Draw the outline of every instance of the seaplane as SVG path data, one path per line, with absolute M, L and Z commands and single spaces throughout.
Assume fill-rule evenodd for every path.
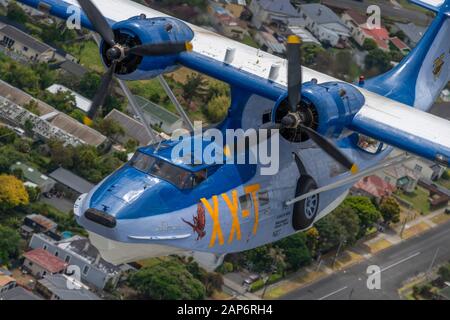
M 308 228 L 334 210 L 345 198 L 356 181 L 381 169 L 399 164 L 413 156 L 423 157 L 448 167 L 450 161 L 450 122 L 427 112 L 449 80 L 450 62 L 450 0 L 411 0 L 416 4 L 433 11 L 435 18 L 419 43 L 399 64 L 386 73 L 357 83 L 347 83 L 322 73 L 301 66 L 300 53 L 301 39 L 291 35 L 286 41 L 286 59 L 256 49 L 131 1 L 123 0 L 19 0 L 24 4 L 63 19 L 68 19 L 79 9 L 81 26 L 101 35 L 99 52 L 106 71 L 88 117 L 92 119 L 102 104 L 114 79 L 127 91 L 125 82 L 160 77 L 182 66 L 229 84 L 232 99 L 226 118 L 212 128 L 224 135 L 230 130 L 246 132 L 251 129 L 270 132 L 240 145 L 215 139 L 203 134 L 206 130 L 197 130 L 181 109 L 188 137 L 158 141 L 151 145 L 138 148 L 132 159 L 75 202 L 74 209 L 77 222 L 89 232 L 90 238 L 105 260 L 117 264 L 173 254 L 190 254 L 212 268 L 220 263 L 226 254 L 244 251 L 277 241 Z M 278 158 L 275 172 L 263 174 L 268 163 L 247 161 L 202 161 L 195 156 L 212 147 L 222 147 L 222 158 L 233 159 L 243 153 L 253 154 L 255 146 L 262 146 Z M 182 161 L 172 156 L 181 143 L 193 146 L 190 154 L 185 152 L 181 156 L 192 161 Z M 398 156 L 389 156 L 395 148 L 406 151 Z

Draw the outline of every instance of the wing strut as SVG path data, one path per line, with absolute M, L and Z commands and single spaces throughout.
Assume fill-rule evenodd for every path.
M 286 207 L 296 203 L 318 194 L 345 186 L 352 183 L 355 183 L 361 179 L 376 172 L 387 168 L 393 166 L 395 166 L 412 159 L 414 156 L 407 153 L 403 153 L 395 157 L 388 159 L 377 165 L 343 179 L 336 182 L 314 190 L 286 202 L 285 203 Z

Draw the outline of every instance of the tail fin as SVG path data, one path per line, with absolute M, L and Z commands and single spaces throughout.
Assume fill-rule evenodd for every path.
M 371 79 L 366 82 L 365 88 L 369 90 L 392 99 L 417 108 L 423 111 L 428 111 L 431 107 L 443 89 L 448 84 L 450 73 L 450 0 L 409 0 L 412 2 L 433 11 L 438 12 L 436 17 L 421 40 L 408 56 L 403 59 L 401 63 L 391 70 L 384 74 Z

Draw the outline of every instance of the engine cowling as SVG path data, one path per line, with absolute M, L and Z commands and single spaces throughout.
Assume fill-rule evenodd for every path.
M 114 24 L 112 28 L 115 34 L 117 43 L 128 48 L 143 44 L 155 44 L 171 42 L 189 42 L 194 38 L 194 33 L 187 24 L 175 18 L 167 17 L 148 18 L 144 15 L 140 15 Z M 115 72 L 116 76 L 123 80 L 139 80 L 150 79 L 164 73 L 172 72 L 178 68 L 177 58 L 178 54 L 174 54 L 155 56 L 147 56 L 143 57 L 131 54 L 118 63 Z M 104 64 L 107 68 L 111 66 L 111 62 L 107 55 L 107 51 L 111 47 L 103 41 L 100 48 L 100 53 Z
M 349 84 L 340 82 L 331 82 L 319 84 L 312 82 L 303 83 L 302 93 L 301 91 L 302 98 L 299 107 L 302 111 L 304 125 L 313 129 L 325 136 L 337 139 L 343 137 L 347 132 L 346 128 L 351 122 L 353 118 L 362 107 L 364 105 L 365 99 L 358 89 Z M 287 95 L 283 95 L 277 102 L 273 110 L 272 118 L 276 123 L 280 123 L 284 116 L 289 113 L 289 108 Z M 298 128 L 284 128 L 280 130 L 281 135 L 288 140 L 295 142 L 300 142 L 308 140 L 308 136 Z

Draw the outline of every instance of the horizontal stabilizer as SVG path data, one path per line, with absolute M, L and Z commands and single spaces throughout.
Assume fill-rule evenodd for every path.
M 411 2 L 417 5 L 427 9 L 435 12 L 439 12 L 442 6 L 444 5 L 445 1 L 446 0 L 408 0 Z

